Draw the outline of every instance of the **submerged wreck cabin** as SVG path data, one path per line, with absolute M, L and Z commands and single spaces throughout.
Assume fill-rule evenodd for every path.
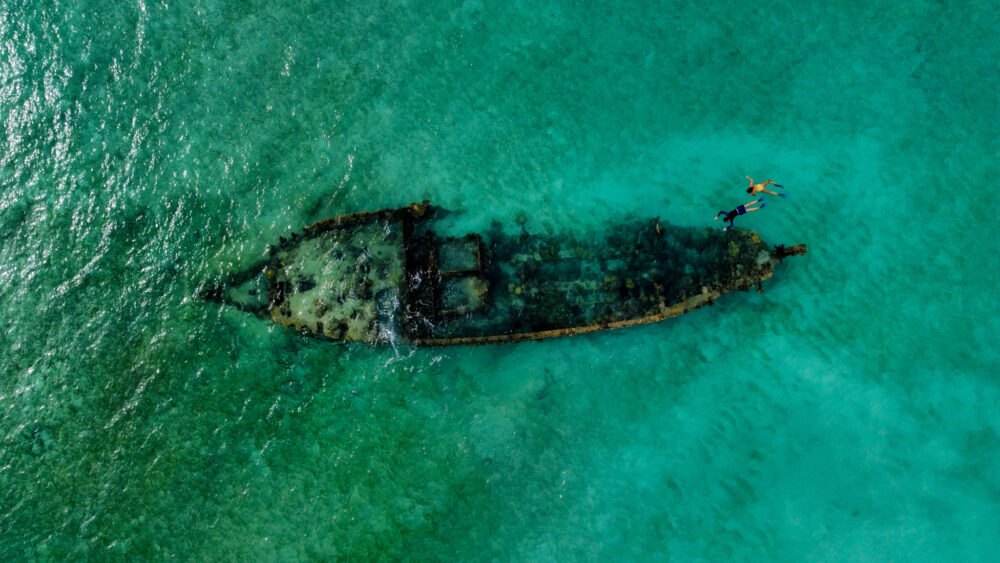
M 675 227 L 654 219 L 617 224 L 603 232 L 583 235 L 539 236 L 524 231 L 510 234 L 496 224 L 488 232 L 455 237 L 437 235 L 434 226 L 447 211 L 426 202 L 405 207 L 346 215 L 320 221 L 270 248 L 266 259 L 199 293 L 203 298 L 226 303 L 301 332 L 327 339 L 373 343 L 399 341 L 419 346 L 501 343 L 591 332 L 660 321 L 703 307 L 729 291 L 760 287 L 786 255 L 805 254 L 805 246 L 769 248 L 752 230 Z

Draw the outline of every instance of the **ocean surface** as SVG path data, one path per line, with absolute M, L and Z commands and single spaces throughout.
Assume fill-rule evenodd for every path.
M 1000 2 L 659 2 L 311 1 L 0 1 L 0 560 L 380 561 L 995 561 L 1000 559 L 1000 257 Z M 791 195 L 736 221 L 773 244 L 808 244 L 809 255 L 787 260 L 760 292 L 734 293 L 690 315 L 643 327 L 515 345 L 427 349 L 321 342 L 194 296 L 199 287 L 261 258 L 267 244 L 323 217 L 432 200 L 470 228 L 522 218 L 535 234 L 594 228 L 622 218 L 658 216 L 677 225 L 719 227 L 713 215 L 747 201 L 745 176 L 776 179 Z

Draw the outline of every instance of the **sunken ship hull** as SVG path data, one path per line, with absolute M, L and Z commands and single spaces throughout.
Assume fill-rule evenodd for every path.
M 653 219 L 621 223 L 603 232 L 549 236 L 505 232 L 498 223 L 486 232 L 457 237 L 437 235 L 434 224 L 447 212 L 426 202 L 405 207 L 341 216 L 321 221 L 270 248 L 266 259 L 199 293 L 203 298 L 226 303 L 301 332 L 326 339 L 368 342 L 404 342 L 419 346 L 501 343 L 569 335 L 657 322 L 710 304 L 729 291 L 759 288 L 785 256 L 805 253 L 805 246 L 769 248 L 753 231 L 677 227 Z

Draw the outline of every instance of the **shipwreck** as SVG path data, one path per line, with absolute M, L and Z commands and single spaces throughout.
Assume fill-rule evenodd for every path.
M 421 346 L 504 343 L 586 333 L 657 322 L 709 305 L 729 291 L 759 289 L 786 256 L 805 254 L 805 245 L 769 247 L 753 230 L 679 227 L 653 219 L 622 222 L 597 233 L 571 233 L 555 236 L 531 234 L 523 226 L 512 234 L 497 222 L 487 231 L 459 236 L 439 236 L 434 226 L 448 211 L 425 202 L 404 207 L 334 217 L 316 223 L 268 248 L 263 260 L 199 291 L 202 298 L 230 305 L 273 322 L 319 338 L 373 343 L 400 342 Z

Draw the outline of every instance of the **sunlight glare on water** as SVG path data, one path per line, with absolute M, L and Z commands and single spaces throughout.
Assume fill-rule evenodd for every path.
M 429 2 L 384 7 L 365 3 L 78 2 L 0 5 L 0 311 L 0 559 L 9 560 L 122 559 L 398 560 L 995 560 L 1000 454 L 994 285 L 998 162 L 998 18 L 993 4 L 710 5 Z M 789 198 L 768 197 L 767 209 L 737 219 L 772 244 L 808 243 L 809 255 L 785 262 L 760 293 L 730 294 L 709 308 L 656 325 L 518 345 L 416 349 L 390 334 L 382 347 L 321 342 L 195 295 L 199 289 L 259 260 L 273 242 L 322 218 L 428 200 L 452 210 L 447 226 L 459 234 L 491 225 L 541 234 L 587 230 L 635 216 L 712 228 L 715 213 L 747 201 L 745 175 L 782 182 Z

